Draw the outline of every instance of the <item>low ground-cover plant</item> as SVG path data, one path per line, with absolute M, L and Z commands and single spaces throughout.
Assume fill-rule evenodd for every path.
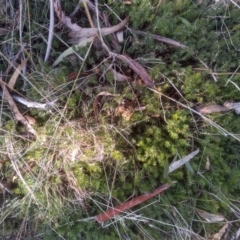
M 98 12 L 83 2 L 75 13 L 71 15 L 78 3 L 74 1 L 60 5 L 66 16 L 72 16 L 72 22 L 82 27 L 91 27 L 91 24 L 107 24 L 101 14 L 113 25 L 118 24 L 120 19 L 130 16 L 128 26 L 124 31 L 124 41 L 115 46 L 112 36 L 105 36 L 102 41 L 89 42 L 85 47 L 72 47 L 76 54 L 70 54 L 53 67 L 52 65 L 62 52 L 69 48 L 66 25 L 56 23 L 61 20 L 56 17 L 55 33 L 49 62 L 43 62 L 48 34 L 48 19 L 42 9 L 49 11 L 49 4 L 38 1 L 29 5 L 25 2 L 22 12 L 24 16 L 21 41 L 30 44 L 30 48 L 25 49 L 24 56 L 29 57 L 26 72 L 15 86 L 16 90 L 31 100 L 42 101 L 58 99 L 57 105 L 50 111 L 20 107 L 20 111 L 36 120 L 34 127 L 37 134 L 36 140 L 25 140 L 23 127 L 13 121 L 11 110 L 3 100 L 1 107 L 1 163 L 0 167 L 2 192 L 1 197 L 1 211 L 2 237 L 9 235 L 16 238 L 65 239 L 174 239 L 207 238 L 219 232 L 223 224 L 213 220 L 213 216 L 224 216 L 224 221 L 239 221 L 239 135 L 238 115 L 234 112 L 214 113 L 205 117 L 197 111 L 199 107 L 213 103 L 222 104 L 228 100 L 239 101 L 239 30 L 239 8 L 230 1 L 226 4 L 209 1 L 152 1 L 99 1 Z M 166 181 L 172 186 L 160 197 L 156 197 L 131 209 L 107 221 L 101 226 L 95 220 L 95 216 L 114 206 L 140 195 L 151 192 Z M 1 49 L 9 50 L 14 56 L 17 52 L 19 43 L 9 37 L 11 32 L 19 40 L 19 27 L 15 28 L 7 21 L 0 21 L 1 27 L 12 27 L 12 31 L 2 36 Z M 130 56 L 145 69 L 154 81 L 154 88 L 146 87 L 146 83 L 128 64 L 116 56 Z M 200 149 L 199 154 L 183 167 L 168 175 L 169 164 L 187 155 L 195 149 Z M 186 47 L 178 47 L 157 41 L 151 34 L 161 35 L 179 42 Z M 4 71 L 11 58 L 5 54 L 1 54 L 0 68 Z M 2 12 L 6 17 L 10 10 L 16 13 L 20 6 L 15 3 Z M 116 73 L 125 76 L 124 81 L 116 81 Z M 212 213 L 210 219 L 203 218 L 207 213 Z M 237 224 L 230 229 L 233 235 Z

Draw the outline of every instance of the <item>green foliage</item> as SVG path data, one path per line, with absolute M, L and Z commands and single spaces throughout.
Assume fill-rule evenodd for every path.
M 209 233 L 216 233 L 220 228 L 219 224 L 210 225 L 192 220 L 198 219 L 196 208 L 212 213 L 221 213 L 228 218 L 232 215 L 229 209 L 230 201 L 240 194 L 239 183 L 240 172 L 239 157 L 239 142 L 229 136 L 223 136 L 214 128 L 186 109 L 181 104 L 191 106 L 216 102 L 220 104 L 227 100 L 239 101 L 239 59 L 239 9 L 231 7 L 212 6 L 211 0 L 208 4 L 195 5 L 192 1 L 182 0 L 162 1 L 156 0 L 146 1 L 134 0 L 128 5 L 121 1 L 99 1 L 99 12 L 109 10 L 103 3 L 108 3 L 111 11 L 107 12 L 112 25 L 118 22 L 115 13 L 122 18 L 130 16 L 129 27 L 146 32 L 146 36 L 140 36 L 129 30 L 125 30 L 126 43 L 113 51 L 127 54 L 141 63 L 147 69 L 161 94 L 154 93 L 143 85 L 137 83 L 138 78 L 133 72 L 129 72 L 134 80 L 122 83 L 116 82 L 112 74 L 106 71 L 110 63 L 115 64 L 117 70 L 125 74 L 127 66 L 110 57 L 108 64 L 102 51 L 91 49 L 85 62 L 78 60 L 72 62 L 67 58 L 55 69 L 41 60 L 46 50 L 45 44 L 46 32 L 43 38 L 38 35 L 42 30 L 46 20 L 44 10 L 48 11 L 48 4 L 41 2 L 29 3 L 30 13 L 28 21 L 36 17 L 38 23 L 24 24 L 23 41 L 30 39 L 35 46 L 30 55 L 33 69 L 27 76 L 28 84 L 24 94 L 30 99 L 37 101 L 43 101 L 47 98 L 59 97 L 59 108 L 50 113 L 32 109 L 29 113 L 38 120 L 35 128 L 38 135 L 36 142 L 27 142 L 12 135 L 19 130 L 15 122 L 4 115 L 4 126 L 17 153 L 8 152 L 10 148 L 2 138 L 1 171 L 4 181 L 14 182 L 11 190 L 18 198 L 16 208 L 9 208 L 3 201 L 7 230 L 12 231 L 8 221 L 13 219 L 20 229 L 21 222 L 26 221 L 37 234 L 44 231 L 44 239 L 64 238 L 69 239 L 117 239 L 124 238 L 137 239 L 160 238 L 159 229 L 163 229 L 168 240 L 173 227 L 192 229 L 204 236 L 204 230 Z M 80 221 L 89 217 L 93 217 L 107 209 L 110 205 L 115 206 L 128 199 L 152 191 L 163 183 L 174 181 L 178 182 L 167 191 L 164 197 L 157 197 L 132 209 L 134 214 L 127 215 L 124 213 L 106 228 L 100 228 L 96 222 Z M 238 134 L 240 130 L 239 118 L 235 113 L 219 114 L 209 116 L 213 121 L 231 133 Z M 185 156 L 197 148 L 201 151 L 187 166 L 183 166 L 166 177 L 166 171 L 171 163 Z M 179 41 L 188 47 L 181 49 L 154 40 L 148 33 L 161 35 Z M 88 19 L 81 5 L 81 10 L 73 20 L 83 27 L 89 27 Z M 58 56 L 66 46 L 54 38 L 52 57 Z M 66 14 L 73 12 L 78 0 L 61 4 Z M 88 53 L 88 47 L 76 50 L 83 58 Z M 115 93 L 119 95 L 95 97 L 101 92 Z M 68 75 L 76 71 L 80 74 L 73 80 L 68 80 Z M 111 49 L 111 36 L 103 39 Z M 57 34 L 65 40 L 67 35 L 55 30 Z M 96 107 L 99 111 L 97 123 L 96 119 Z M 208 160 L 211 167 L 205 167 Z M 14 158 L 17 165 L 12 165 Z M 44 11 L 36 11 L 37 7 Z

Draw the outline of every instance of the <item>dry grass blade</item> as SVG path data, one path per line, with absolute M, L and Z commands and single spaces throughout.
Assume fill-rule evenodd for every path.
M 9 61 L 9 64 L 6 70 L 1 77 L 6 77 L 14 66 L 15 66 L 16 62 L 17 61 L 24 50 L 24 46 L 22 46 L 17 53 L 12 61 Z M 0 52 L 0 56 L 3 56 L 5 58 L 3 54 Z
M 8 184 L 5 184 L 0 181 L 0 188 L 2 191 L 6 191 L 11 194 L 13 194 L 11 190 L 6 186 Z
M 221 222 L 225 220 L 225 217 L 221 214 L 212 214 L 202 210 L 198 209 L 196 209 L 197 212 L 199 216 L 206 220 L 206 221 L 211 222 Z
M 48 60 L 50 53 L 52 44 L 54 29 L 54 4 L 53 0 L 49 0 L 50 10 L 50 19 L 49 32 L 48 39 L 47 48 L 44 61 L 46 62 Z
M 19 75 L 20 74 L 22 69 L 25 67 L 26 63 L 28 60 L 28 58 L 26 58 L 26 59 L 22 61 L 22 62 L 15 70 L 8 83 L 8 86 L 11 90 L 14 89 L 15 84 Z
M 235 235 L 237 240 L 238 238 L 239 240 L 240 234 L 240 228 L 239 228 Z
M 9 32 L 10 31 L 5 28 L 0 28 L 0 36 L 4 36 L 8 34 Z
M 25 187 L 28 191 L 32 198 L 33 199 L 37 202 L 37 200 L 34 194 L 34 193 L 33 189 L 31 189 L 25 180 L 21 172 L 21 170 L 18 164 L 16 153 L 15 154 L 13 143 L 9 140 L 11 139 L 6 138 L 5 140 L 7 148 L 7 153 L 9 158 L 11 162 L 11 165 L 13 168 L 17 177 L 21 180 Z
M 72 54 L 75 54 L 76 52 L 75 50 L 79 49 L 83 47 L 87 46 L 87 44 L 92 43 L 94 39 L 94 37 L 89 37 L 91 38 L 84 39 L 74 46 L 74 48 L 72 47 L 69 48 L 64 51 L 54 62 L 52 66 L 54 67 L 60 63 L 63 59 Z M 77 54 L 78 58 L 82 61 L 84 61 L 84 59 Z

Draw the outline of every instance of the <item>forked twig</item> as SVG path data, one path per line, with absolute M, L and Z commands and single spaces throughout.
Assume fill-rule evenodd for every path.
M 0 75 L 0 85 L 2 89 L 3 93 L 3 98 L 5 98 L 8 102 L 12 111 L 13 111 L 13 114 L 16 120 L 17 121 L 21 122 L 26 128 L 28 133 L 32 134 L 35 138 L 36 137 L 36 133 L 32 126 L 29 123 L 26 119 L 20 112 L 7 88 L 5 83 L 2 81 L 2 77 Z
M 71 38 L 69 42 L 72 43 L 77 43 L 83 39 L 89 38 L 94 36 L 98 34 L 99 31 L 103 36 L 109 35 L 120 30 L 121 29 L 128 23 L 130 17 L 126 17 L 123 21 L 116 25 L 111 27 L 103 28 L 97 29 L 99 28 L 83 28 L 78 25 L 79 24 L 73 23 L 72 23 L 70 17 L 66 16 L 61 7 L 60 2 L 59 0 L 55 0 L 54 4 L 54 8 L 60 22 L 62 23 L 70 29 L 69 37 Z

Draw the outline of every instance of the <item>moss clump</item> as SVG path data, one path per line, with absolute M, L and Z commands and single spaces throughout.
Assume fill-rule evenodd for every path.
M 0 166 L 4 181 L 13 183 L 12 192 L 17 198 L 12 208 L 2 201 L 5 217 L 14 220 L 20 225 L 22 220 L 32 228 L 29 232 L 45 232 L 46 239 L 61 237 L 71 239 L 92 239 L 96 236 L 100 239 L 111 239 L 128 238 L 135 239 L 160 238 L 159 229 L 163 229 L 166 235 L 166 239 L 173 238 L 172 231 L 173 227 L 181 229 L 175 238 L 190 238 L 190 232 L 181 230 L 191 229 L 203 236 L 220 231 L 220 224 L 210 225 L 191 220 L 198 218 L 196 208 L 215 214 L 222 213 L 228 220 L 232 220 L 229 206 L 239 193 L 239 156 L 238 145 L 239 120 L 235 113 L 222 114 L 218 113 L 208 117 L 229 132 L 226 138 L 217 129 L 186 108 L 215 102 L 220 104 L 231 99 L 238 101 L 239 67 L 239 33 L 238 29 L 239 9 L 228 6 L 213 5 L 211 1 L 198 5 L 186 0 L 158 1 L 136 1 L 128 5 L 123 1 L 107 1 L 112 10 L 107 14 L 113 25 L 117 22 L 114 12 L 121 17 L 130 16 L 130 27 L 146 32 L 143 37 L 128 29 L 124 32 L 127 42 L 112 50 L 118 53 L 125 53 L 143 65 L 151 75 L 159 92 L 155 93 L 146 87 L 136 74 L 118 60 L 104 55 L 104 51 L 91 49 L 84 62 L 77 60 L 73 63 L 66 58 L 56 70 L 40 60 L 45 52 L 45 41 L 37 37 L 30 39 L 36 48 L 30 53 L 33 69 L 28 75 L 29 84 L 25 90 L 27 97 L 38 102 L 57 97 L 59 106 L 50 113 L 31 109 L 30 113 L 38 122 L 35 128 L 39 136 L 35 142 L 27 142 L 13 135 L 19 129 L 7 115 L 4 119 L 5 136 L 12 143 L 13 149 L 0 138 L 2 144 L 1 157 L 5 160 Z M 157 197 L 144 204 L 133 208 L 132 212 L 124 213 L 106 228 L 97 227 L 95 222 L 78 222 L 82 219 L 95 216 L 111 206 L 115 206 L 128 199 L 151 191 L 163 183 L 177 181 L 174 187 L 170 188 L 162 198 Z M 38 24 L 26 24 L 23 36 L 24 42 L 31 35 L 36 37 L 46 20 L 42 12 L 36 12 L 36 7 L 47 8 L 45 4 L 38 2 L 29 5 L 39 17 Z M 172 162 L 185 156 L 197 148 L 201 151 L 187 164 L 171 174 L 167 174 L 168 167 Z M 149 34 L 159 34 L 176 40 L 188 46 L 180 49 L 154 40 Z M 117 71 L 132 77 L 129 81 L 120 83 L 106 70 L 112 63 Z M 79 24 L 83 27 L 89 26 L 86 14 L 82 7 L 73 22 L 81 15 Z M 55 39 L 53 56 L 58 56 L 66 47 Z M 61 5 L 66 13 L 73 11 L 76 1 Z M 99 12 L 108 11 L 104 4 L 106 1 L 99 1 Z M 111 37 L 107 37 L 103 39 L 111 49 Z M 88 48 L 76 50 L 86 56 Z M 110 96 L 97 94 L 104 92 L 115 94 Z M 206 167 L 207 160 L 211 166 Z M 55 34 L 63 34 L 57 30 Z M 64 33 L 63 39 L 67 40 Z

